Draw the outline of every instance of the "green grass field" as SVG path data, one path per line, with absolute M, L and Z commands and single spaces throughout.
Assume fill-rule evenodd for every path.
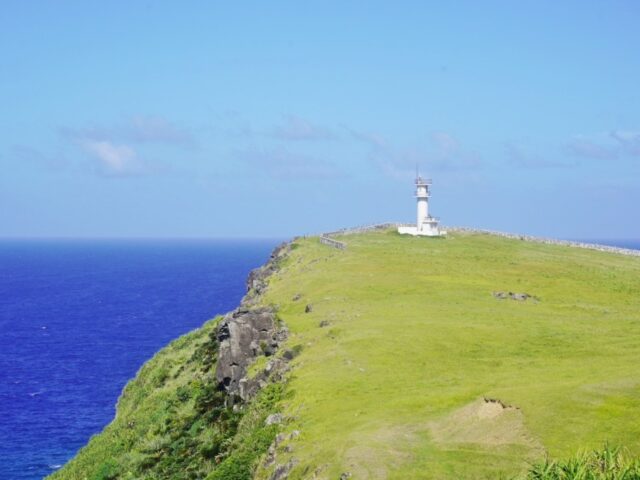
M 301 435 L 291 443 L 292 452 L 280 454 L 279 463 L 290 457 L 298 460 L 290 478 L 337 478 L 348 471 L 355 478 L 454 478 L 458 479 L 509 478 L 524 474 L 531 464 L 547 456 L 562 458 L 609 443 L 627 446 L 631 455 L 640 455 L 640 258 L 560 246 L 538 244 L 486 235 L 454 233 L 445 239 L 402 237 L 390 231 L 344 236 L 349 248 L 343 252 L 320 244 L 317 238 L 299 239 L 280 273 L 272 278 L 263 302 L 275 304 L 291 332 L 289 343 L 303 345 L 302 353 L 295 359 L 284 411 L 291 419 L 285 430 L 300 429 Z M 526 292 L 539 298 L 521 302 L 493 298 L 492 291 Z M 495 402 L 485 403 L 484 398 L 500 400 L 508 409 Z M 257 476 L 267 478 L 271 470 L 261 470 Z M 305 313 L 305 305 L 312 304 L 312 312 Z

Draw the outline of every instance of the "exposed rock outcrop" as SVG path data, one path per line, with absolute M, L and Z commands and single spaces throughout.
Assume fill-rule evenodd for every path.
M 229 394 L 239 396 L 246 400 L 246 392 L 241 391 L 241 381 L 245 378 L 248 367 L 259 355 L 272 356 L 287 336 L 287 329 L 279 327 L 274 308 L 268 307 L 256 307 L 250 308 L 242 307 L 225 316 L 217 329 L 217 337 L 219 344 L 219 350 L 216 368 L 216 379 L 220 387 Z
M 266 418 L 265 423 L 266 425 L 281 424 L 284 419 L 283 415 L 279 413 L 275 413 L 270 415 Z
M 247 379 L 247 371 L 250 364 L 262 355 L 269 357 L 273 356 L 288 335 L 288 330 L 279 322 L 274 307 L 259 305 L 259 299 L 267 287 L 267 279 L 279 269 L 281 259 L 289 252 L 290 244 L 283 243 L 274 250 L 268 262 L 263 266 L 252 271 L 247 280 L 247 293 L 243 299 L 240 307 L 224 317 L 217 329 L 217 337 L 219 348 L 215 375 L 220 389 L 225 391 L 232 398 L 238 397 L 245 401 L 252 397 L 269 379 L 277 380 L 288 368 L 285 360 L 273 358 L 262 371 L 252 379 Z
M 245 377 L 240 380 L 239 387 L 239 397 L 245 400 L 252 398 L 260 389 L 266 385 L 268 381 L 278 382 L 284 380 L 284 375 L 289 369 L 288 360 L 283 356 L 283 358 L 274 358 L 269 361 L 264 369 L 251 378 Z
M 510 299 L 518 301 L 525 301 L 529 299 L 532 299 L 537 302 L 539 299 L 538 297 L 531 295 L 527 293 L 516 293 L 512 292 L 494 291 L 492 294 L 495 298 L 500 299 Z
M 281 260 L 290 250 L 290 243 L 285 242 L 277 246 L 271 254 L 270 258 L 266 264 L 251 271 L 246 281 L 247 293 L 243 299 L 241 304 L 251 304 L 256 303 L 257 298 L 267 289 L 267 279 L 279 269 Z
M 284 464 L 276 466 L 276 467 L 269 480 L 283 480 L 288 478 L 290 472 L 295 465 L 295 461 L 292 460 Z

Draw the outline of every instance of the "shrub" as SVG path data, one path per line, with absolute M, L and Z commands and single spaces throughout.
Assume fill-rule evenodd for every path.
M 579 454 L 565 461 L 557 461 L 548 459 L 532 467 L 527 476 L 527 480 L 640 480 L 640 460 L 636 458 L 631 458 L 628 453 L 619 447 L 612 447 L 606 444 L 602 450 Z
M 162 387 L 169 376 L 169 369 L 164 365 L 154 372 L 151 381 L 152 385 L 157 388 Z
M 102 463 L 91 480 L 114 480 L 118 478 L 119 470 L 118 463 L 111 459 Z

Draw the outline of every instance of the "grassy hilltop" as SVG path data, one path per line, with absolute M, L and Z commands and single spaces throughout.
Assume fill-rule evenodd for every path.
M 286 411 L 295 419 L 290 426 L 303 432 L 292 455 L 301 460 L 292 477 L 302 476 L 306 467 L 324 466 L 323 475 L 332 479 L 347 471 L 357 478 L 480 478 L 515 474 L 527 468 L 527 463 L 548 453 L 557 458 L 610 441 L 640 451 L 640 258 L 473 234 L 452 234 L 447 239 L 415 238 L 388 232 L 346 236 L 347 250 L 340 251 L 319 244 L 316 238 L 301 240 L 282 273 L 273 278 L 265 300 L 280 305 L 280 315 L 305 349 L 295 365 L 290 387 L 294 393 Z M 526 292 L 540 299 L 521 302 L 495 299 L 492 291 Z M 515 408 L 496 414 L 481 404 L 483 398 L 497 399 Z M 303 313 L 307 303 L 314 305 L 311 313 Z M 290 300 L 295 294 L 303 295 L 297 303 Z
M 345 236 L 348 247 L 344 252 L 319 244 L 317 238 L 298 239 L 259 301 L 276 306 L 290 333 L 288 344 L 302 350 L 292 362 L 287 384 L 269 385 L 244 414 L 222 409 L 217 393 L 206 390 L 216 346 L 212 339 L 213 323 L 177 341 L 157 355 L 125 390 L 115 421 L 54 478 L 141 478 L 147 465 L 155 471 L 147 478 L 244 478 L 256 467 L 255 477 L 268 479 L 279 466 L 287 465 L 290 478 L 342 478 L 437 479 L 511 478 L 524 475 L 533 463 L 546 457 L 565 458 L 583 449 L 599 448 L 607 441 L 627 447 L 632 455 L 640 455 L 640 258 L 554 245 L 546 245 L 479 234 L 452 233 L 445 239 L 407 237 L 388 231 Z M 535 297 L 523 301 L 494 298 L 495 291 L 527 293 Z M 275 461 L 265 461 L 265 451 L 280 431 Z M 264 426 L 267 413 L 283 413 L 284 424 Z M 259 358 L 253 372 L 259 371 L 267 359 Z M 193 476 L 184 473 L 190 463 Z

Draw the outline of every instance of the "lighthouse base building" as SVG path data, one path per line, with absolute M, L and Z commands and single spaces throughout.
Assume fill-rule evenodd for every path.
M 431 179 L 424 179 L 418 175 L 415 181 L 416 186 L 417 216 L 416 226 L 409 225 L 398 227 L 398 233 L 403 234 L 407 234 L 415 236 L 439 236 L 446 235 L 446 232 L 441 230 L 439 226 L 439 219 L 430 215 L 428 202 L 431 195 L 429 188 L 432 183 Z

